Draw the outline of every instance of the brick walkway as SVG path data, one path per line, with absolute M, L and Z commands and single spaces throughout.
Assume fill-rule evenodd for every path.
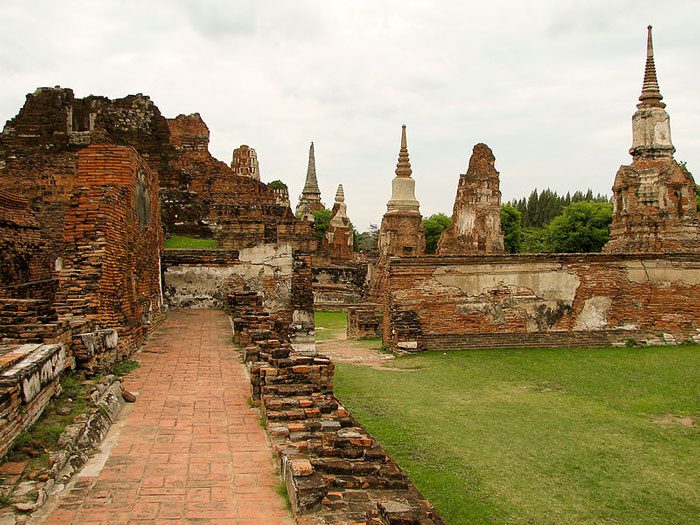
M 249 384 L 239 357 L 232 344 L 229 320 L 223 312 L 210 310 L 176 310 L 169 313 L 168 318 L 152 337 L 137 356 L 142 366 L 130 374 L 126 382 L 127 389 L 140 393 L 137 402 L 127 407 L 120 417 L 123 425 L 103 469 L 94 475 L 82 473 L 73 487 L 61 495 L 58 505 L 44 523 L 194 523 L 293 524 L 282 497 L 275 492 L 279 482 L 270 448 L 259 422 L 258 412 L 248 407 Z

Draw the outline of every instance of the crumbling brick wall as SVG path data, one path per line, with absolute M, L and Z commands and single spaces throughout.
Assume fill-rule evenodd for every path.
M 379 304 L 367 304 L 348 307 L 347 334 L 347 339 L 371 338 L 382 337 L 382 310 Z
M 50 259 L 47 255 L 46 246 L 41 236 L 40 225 L 34 213 L 29 207 L 28 200 L 17 194 L 0 190 L 0 296 L 5 295 L 11 292 L 2 293 L 6 287 L 13 287 L 29 282 L 46 280 L 51 278 Z
M 596 346 L 632 339 L 655 337 L 665 332 L 679 342 L 696 336 L 700 327 L 700 264 L 693 254 L 668 255 L 542 254 L 536 255 L 462 257 L 421 257 L 389 260 L 382 295 L 384 314 L 383 338 L 392 348 L 408 351 L 440 347 L 570 345 Z
M 79 151 L 78 176 L 64 230 L 64 240 L 67 246 L 59 274 L 59 289 L 57 295 L 57 308 L 64 317 L 85 316 L 94 320 L 100 328 L 117 328 L 119 335 L 121 356 L 132 352 L 161 315 L 161 299 L 159 261 L 162 242 L 162 230 L 160 224 L 157 176 L 133 148 L 113 145 L 93 145 Z
M 164 179 L 162 185 L 163 223 L 167 233 L 191 234 L 216 238 L 221 248 L 237 250 L 265 243 L 291 243 L 294 248 L 300 250 L 316 249 L 315 239 L 311 226 L 295 219 L 287 203 L 281 204 L 279 192 L 253 178 L 239 174 L 226 164 L 212 157 L 208 150 L 209 130 L 198 114 L 182 115 L 167 121 L 170 132 L 170 143 L 165 147 L 169 176 Z
M 235 339 L 243 349 L 244 359 L 249 368 L 254 400 L 260 402 L 270 438 L 279 461 L 292 509 L 300 523 L 335 524 L 339 523 L 416 524 L 443 524 L 442 520 L 435 510 L 382 448 L 354 419 L 333 394 L 334 365 L 326 356 L 295 351 L 285 333 L 278 328 L 283 325 L 276 316 L 264 310 L 261 297 L 253 293 L 240 293 L 230 298 Z
M 350 263 L 345 265 L 318 265 L 318 258 L 314 256 L 313 281 L 314 304 L 319 308 L 329 308 L 344 307 L 364 301 L 367 271 L 367 262 Z

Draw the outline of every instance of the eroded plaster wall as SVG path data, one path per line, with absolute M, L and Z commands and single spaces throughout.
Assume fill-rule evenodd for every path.
M 604 332 L 615 339 L 667 333 L 682 341 L 697 335 L 700 324 L 700 260 L 690 254 L 658 255 L 553 254 L 545 255 L 398 258 L 390 260 L 386 271 L 383 297 L 385 341 L 405 349 L 418 349 L 431 346 L 430 341 L 449 340 L 451 345 L 458 346 L 463 335 L 463 347 L 480 341 L 493 346 L 512 346 L 524 335 L 536 343 L 537 335 L 566 334 L 575 342 L 594 344 L 604 338 L 589 339 L 577 333 L 594 333 L 598 336 Z
M 251 291 L 263 293 L 265 308 L 275 312 L 290 308 L 292 277 L 294 270 L 293 248 L 288 244 L 264 244 L 251 248 L 247 248 L 236 251 L 225 251 L 225 256 L 219 251 L 199 251 L 200 257 L 186 258 L 187 250 L 175 250 L 167 252 L 164 257 L 164 278 L 166 299 L 171 307 L 184 308 L 222 308 L 225 304 L 227 294 L 236 291 Z

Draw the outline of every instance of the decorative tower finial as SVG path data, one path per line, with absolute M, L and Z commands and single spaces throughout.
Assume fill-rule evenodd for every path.
M 642 92 L 639 98 L 640 102 L 637 107 L 648 106 L 665 108 L 665 104 L 661 101 L 663 98 L 660 92 L 655 67 L 653 51 L 652 30 L 652 26 L 648 25 L 647 49 L 645 69 Z
M 302 193 L 307 194 L 320 194 L 320 190 L 318 184 L 316 172 L 315 157 L 314 148 L 314 144 L 315 143 L 311 142 L 309 150 L 308 164 L 307 169 L 307 174 L 304 188 Z
M 313 212 L 323 210 L 324 206 L 321 202 L 321 193 L 319 188 L 316 174 L 316 170 L 314 148 L 314 143 L 311 142 L 309 150 L 307 173 L 304 187 L 294 214 L 299 218 L 313 222 Z
M 398 161 L 396 168 L 395 173 L 397 177 L 410 177 L 412 173 L 411 165 L 409 160 L 409 156 L 407 147 L 406 130 L 406 124 L 402 125 L 401 143 L 399 156 Z
M 344 197 L 344 189 L 342 184 L 339 184 L 338 188 L 336 193 L 335 200 L 336 203 L 340 203 L 344 202 L 345 198 Z

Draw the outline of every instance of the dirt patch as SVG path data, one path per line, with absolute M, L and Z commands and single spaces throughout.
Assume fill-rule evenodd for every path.
M 680 425 L 689 428 L 696 426 L 696 418 L 688 416 L 678 416 L 671 414 L 667 414 L 662 416 L 653 418 L 652 422 L 659 424 L 666 425 Z
M 566 392 L 564 387 L 555 383 L 539 383 L 541 384 L 517 386 L 513 389 L 519 392 L 528 391 L 541 393 L 556 392 L 561 393 Z
M 377 368 L 386 369 L 385 364 L 390 361 L 396 358 L 393 355 L 385 353 L 378 349 L 368 347 L 363 345 L 361 340 L 348 340 L 344 338 L 322 341 L 317 341 L 316 348 L 319 353 L 326 355 L 331 358 L 334 362 L 345 362 L 363 365 Z

